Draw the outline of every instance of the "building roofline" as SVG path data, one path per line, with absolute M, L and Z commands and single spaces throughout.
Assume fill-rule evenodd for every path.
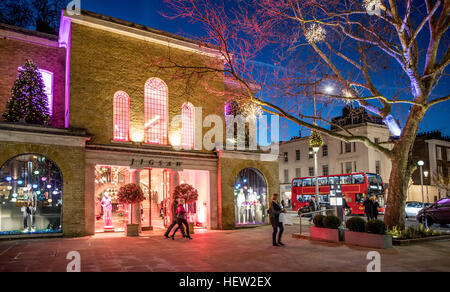
M 203 43 L 197 40 L 181 36 L 128 21 L 100 14 L 86 10 L 81 10 L 81 15 L 68 15 L 67 10 L 63 10 L 63 17 L 69 18 L 72 22 L 100 29 L 111 31 L 132 37 L 174 47 L 180 49 L 195 52 L 213 57 L 221 57 L 219 49 L 212 47 L 208 47 Z

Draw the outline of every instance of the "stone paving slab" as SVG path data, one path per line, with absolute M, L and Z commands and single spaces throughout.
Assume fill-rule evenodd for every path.
M 34 271 L 51 272 L 55 271 L 64 272 L 69 262 L 66 257 L 70 251 L 78 251 L 81 256 L 81 270 L 87 272 L 101 272 L 105 271 L 132 272 L 136 271 L 151 272 L 317 272 L 333 271 L 365 272 L 368 262 L 366 256 L 372 249 L 291 238 L 292 234 L 298 232 L 299 226 L 287 226 L 284 238 L 285 247 L 272 247 L 271 242 L 271 226 L 229 231 L 209 231 L 195 234 L 192 241 L 178 237 L 175 241 L 163 237 L 161 231 L 150 231 L 137 238 L 127 238 L 120 234 L 112 234 L 72 239 L 44 239 L 13 241 L 0 241 L 0 272 L 19 272 Z M 424 243 L 412 246 L 397 247 L 387 250 L 377 250 L 381 255 L 381 271 L 437 271 L 450 272 L 450 241 Z

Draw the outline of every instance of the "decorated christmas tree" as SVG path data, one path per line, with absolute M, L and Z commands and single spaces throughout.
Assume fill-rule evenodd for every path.
M 17 78 L 12 89 L 12 97 L 7 103 L 5 112 L 2 117 L 9 122 L 18 122 L 23 120 L 28 123 L 35 124 L 47 125 L 50 119 L 48 107 L 48 98 L 45 92 L 45 85 L 40 72 L 36 64 L 28 59 L 24 66 L 21 68 Z

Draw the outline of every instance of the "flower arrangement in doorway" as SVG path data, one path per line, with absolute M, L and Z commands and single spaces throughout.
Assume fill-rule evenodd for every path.
M 181 184 L 176 187 L 173 194 L 175 199 L 181 198 L 184 199 L 187 204 L 195 202 L 198 200 L 198 191 L 192 186 L 188 184 Z
M 145 200 L 145 197 L 143 192 L 141 188 L 136 184 L 132 183 L 122 186 L 119 190 L 119 191 L 117 195 L 118 201 L 123 204 L 136 204 L 140 203 Z

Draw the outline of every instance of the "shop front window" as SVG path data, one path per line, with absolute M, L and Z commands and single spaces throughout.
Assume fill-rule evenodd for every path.
M 238 175 L 235 182 L 235 189 L 234 193 L 236 210 L 235 208 L 235 215 L 236 225 L 241 225 L 262 224 L 266 223 L 267 213 L 267 187 L 266 182 L 262 174 L 254 169 L 248 168 L 241 171 Z
M 24 154 L 13 158 L 6 162 L 0 169 L 0 235 L 43 234 L 58 233 L 62 233 L 62 219 L 61 221 L 63 182 L 62 175 L 58 167 L 55 163 L 43 156 L 31 154 Z

